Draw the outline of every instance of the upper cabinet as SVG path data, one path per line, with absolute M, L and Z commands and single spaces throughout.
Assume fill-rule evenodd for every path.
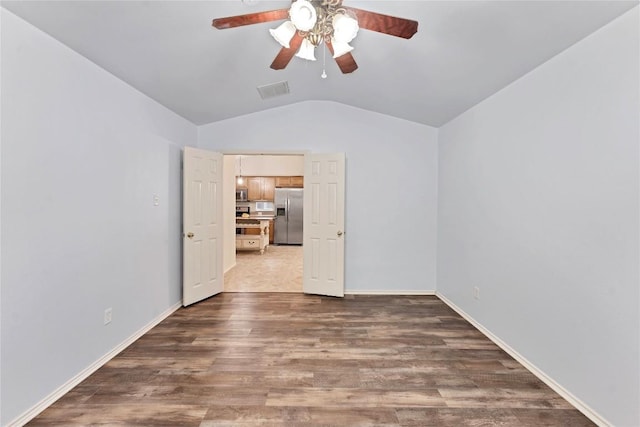
M 303 176 L 279 176 L 275 178 L 275 187 L 302 188 L 304 183 Z
M 236 184 L 236 188 L 246 188 L 247 190 L 248 201 L 274 201 L 275 192 L 275 188 L 303 188 L 304 181 L 303 176 L 278 176 L 274 177 L 260 176 L 243 176 L 243 184 Z
M 257 200 L 273 201 L 275 193 L 275 177 L 247 177 L 248 199 L 250 201 L 259 201 Z

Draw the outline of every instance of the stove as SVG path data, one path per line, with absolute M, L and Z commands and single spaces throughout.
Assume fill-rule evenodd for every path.
M 236 206 L 236 217 L 240 217 L 244 214 L 250 214 L 250 207 L 248 206 Z

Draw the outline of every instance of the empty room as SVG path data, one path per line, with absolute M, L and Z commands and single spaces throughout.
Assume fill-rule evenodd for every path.
M 0 1 L 0 426 L 45 425 L 284 426 L 640 426 L 640 7 L 638 1 L 407 1 L 400 0 L 10 1 Z M 278 223 L 289 202 L 279 204 L 275 189 L 295 187 L 302 195 L 297 247 L 303 267 L 279 275 L 301 277 L 303 292 L 228 292 L 223 281 L 238 271 L 238 257 L 278 255 Z M 302 158 L 295 171 L 238 169 L 236 160 L 269 155 Z M 239 199 L 238 181 L 250 176 L 261 194 Z

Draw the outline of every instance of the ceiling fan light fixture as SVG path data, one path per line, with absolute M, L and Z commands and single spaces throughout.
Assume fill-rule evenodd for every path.
M 354 48 L 351 46 L 346 42 L 341 41 L 337 40 L 333 37 L 332 36 L 331 42 L 333 49 L 334 55 L 333 53 L 333 58 L 337 58 L 352 51 Z
M 295 56 L 307 60 L 314 61 L 316 60 L 315 55 L 315 47 L 312 42 L 305 38 L 302 42 L 298 51 Z
M 325 43 L 326 47 L 322 52 L 325 59 L 327 49 L 331 51 L 341 72 L 348 75 L 359 68 L 350 52 L 354 49 L 349 45 L 356 36 L 360 28 L 406 39 L 410 39 L 418 31 L 418 21 L 396 17 L 343 5 L 343 0 L 293 0 L 289 7 L 280 9 L 213 19 L 212 24 L 218 30 L 268 22 L 290 20 L 283 25 L 269 31 L 282 47 L 269 67 L 274 70 L 283 70 L 295 56 L 309 60 L 316 60 L 313 48 Z M 320 77 L 326 78 L 325 71 Z M 259 0 L 242 0 L 246 1 L 261 1 Z
M 282 46 L 286 48 L 290 48 L 290 41 L 293 37 L 297 31 L 295 25 L 290 21 L 286 21 L 274 29 L 270 29 L 269 32 L 278 43 Z
M 333 27 L 333 37 L 336 41 L 341 42 L 348 43 L 352 41 L 356 36 L 359 29 L 357 20 L 343 13 L 339 13 L 334 16 L 332 21 Z
M 289 11 L 289 14 L 291 21 L 298 30 L 303 31 L 309 31 L 315 26 L 317 19 L 317 15 L 315 7 L 307 0 L 296 0 L 292 5 Z

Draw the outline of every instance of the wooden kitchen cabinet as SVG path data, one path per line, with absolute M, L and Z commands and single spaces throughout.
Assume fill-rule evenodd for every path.
M 247 177 L 248 199 L 249 201 L 260 200 L 273 201 L 275 193 L 275 178 L 271 177 Z
M 248 190 L 248 200 L 257 200 L 261 198 L 262 194 L 262 177 L 246 177 L 247 186 Z
M 275 195 L 275 178 L 273 177 L 263 177 L 263 196 L 264 200 L 273 201 L 274 201 Z
M 275 187 L 296 188 L 303 188 L 304 180 L 303 176 L 280 176 L 275 178 Z
M 274 233 L 275 229 L 274 224 L 275 224 L 274 220 L 270 220 L 269 223 L 269 243 L 272 244 L 274 243 Z

